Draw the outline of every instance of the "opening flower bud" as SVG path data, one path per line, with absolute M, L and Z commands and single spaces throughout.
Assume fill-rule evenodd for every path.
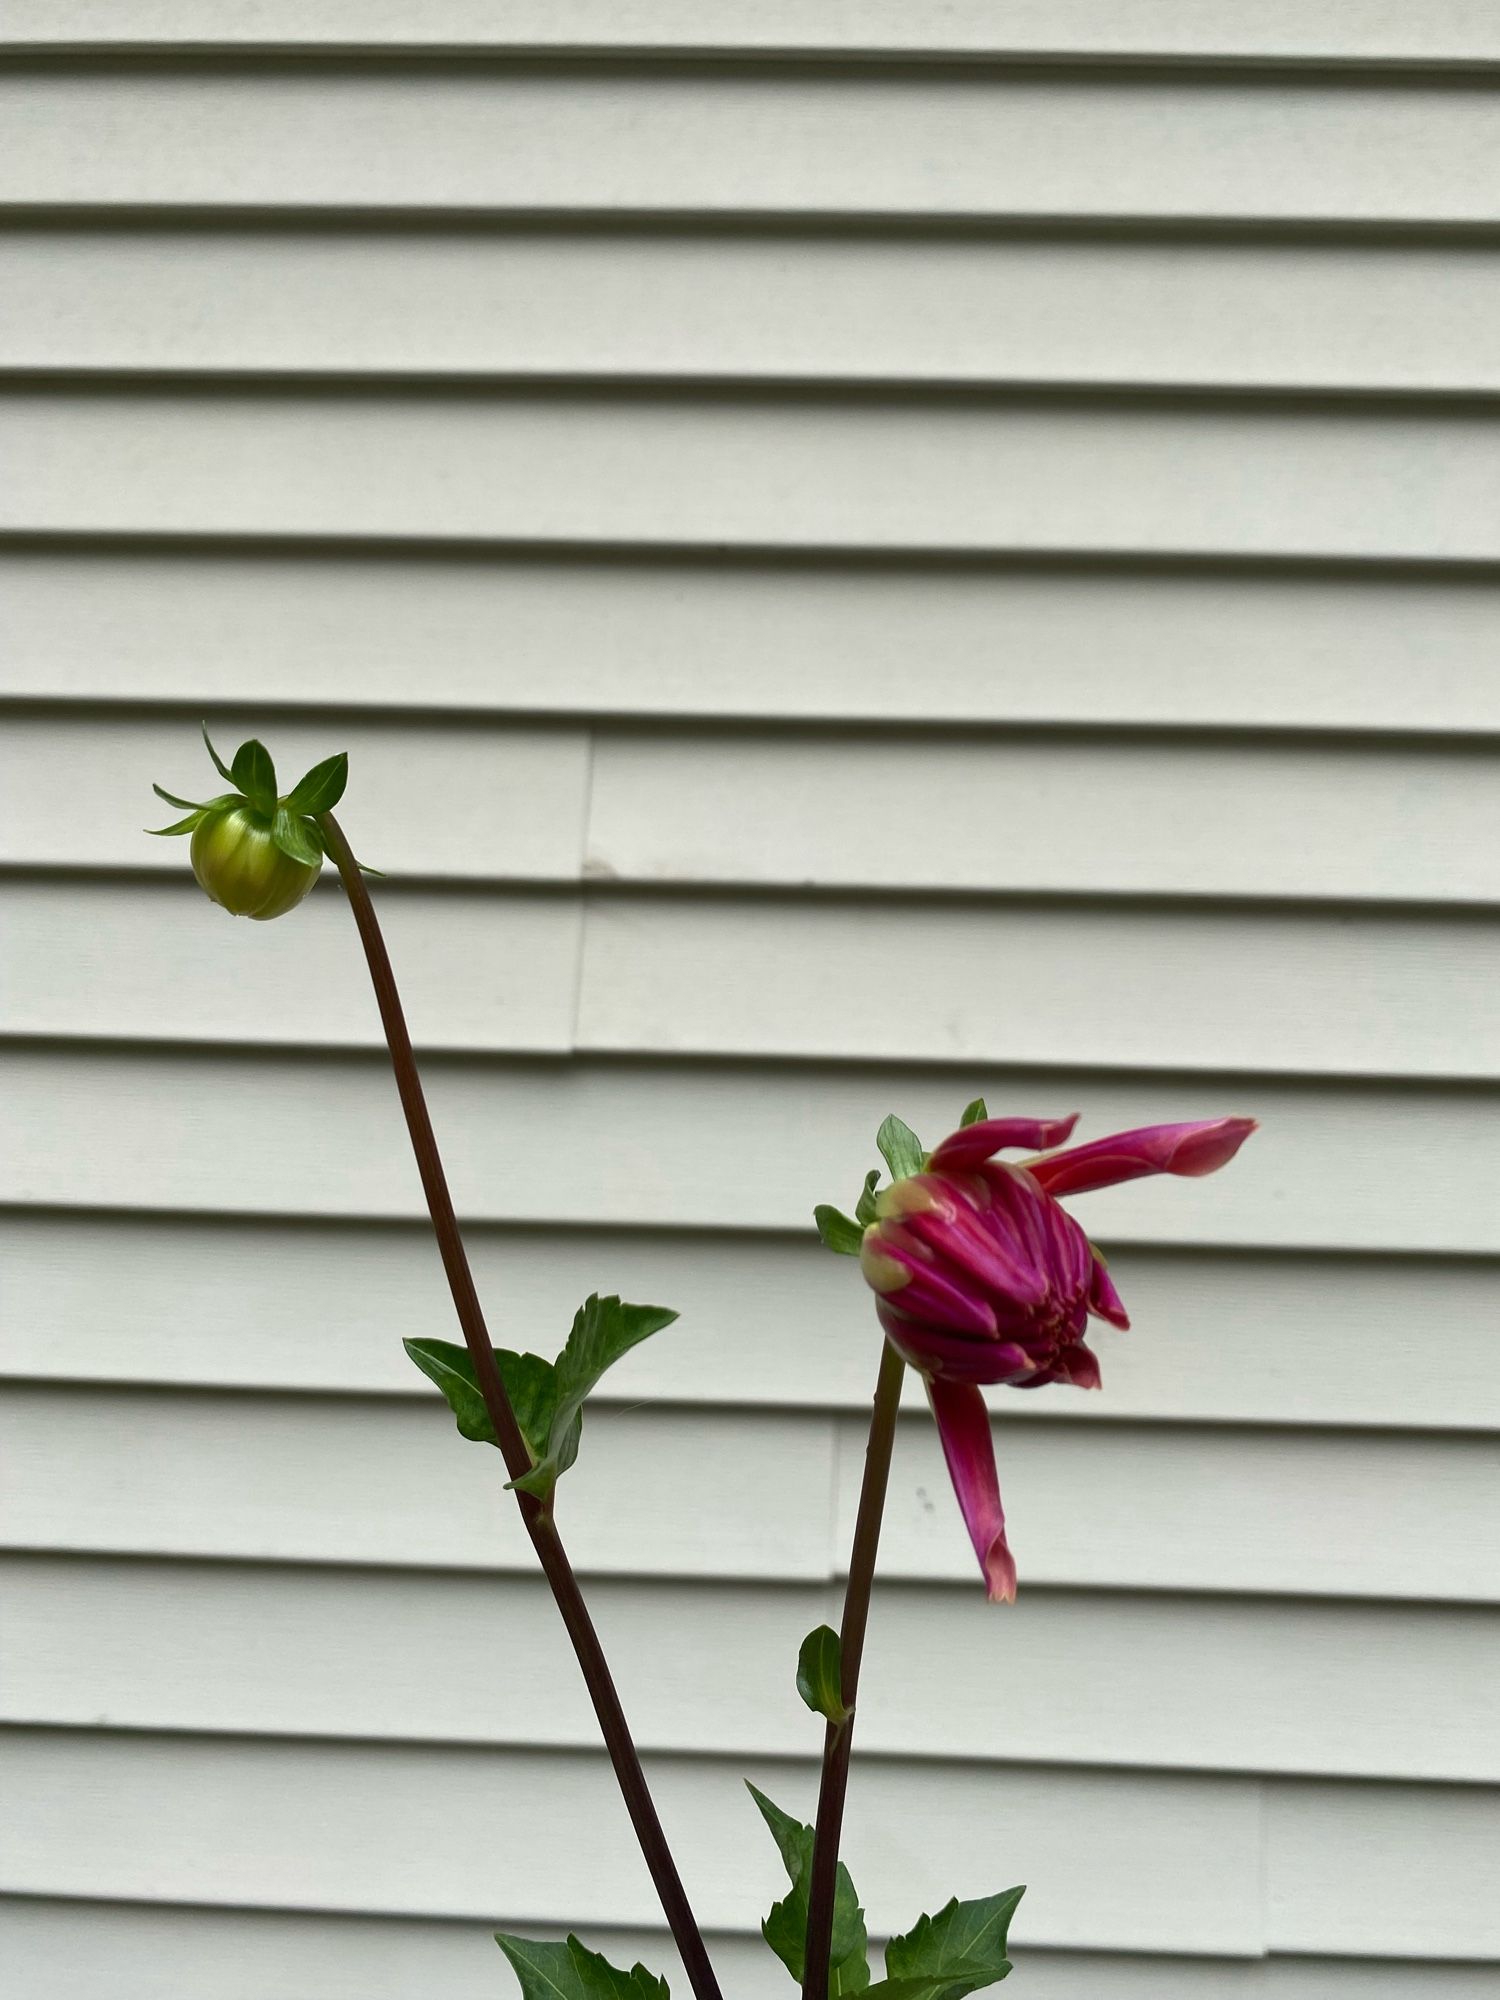
M 190 852 L 193 873 L 210 898 L 233 914 L 265 921 L 285 914 L 302 901 L 317 881 L 321 866 L 297 861 L 274 842 L 271 822 L 244 804 L 220 808 L 207 814 L 193 833 Z

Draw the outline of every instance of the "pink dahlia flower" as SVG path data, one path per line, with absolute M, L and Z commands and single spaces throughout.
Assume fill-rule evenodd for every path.
M 1092 1316 L 1124 1329 L 1129 1319 L 1103 1261 L 1078 1224 L 1055 1199 L 1154 1173 L 1200 1176 L 1227 1164 L 1256 1125 L 1244 1117 L 1144 1128 L 1011 1164 L 992 1157 L 1003 1149 L 1056 1147 L 1069 1137 L 1077 1120 L 984 1119 L 955 1131 L 912 1173 L 897 1179 L 878 1196 L 858 1250 L 865 1278 L 879 1297 L 878 1314 L 891 1344 L 925 1379 L 954 1489 L 992 1599 L 1013 1600 L 1017 1575 L 1006 1537 L 988 1416 L 978 1384 L 1036 1388 L 1053 1382 L 1094 1389 L 1100 1385 L 1099 1361 L 1084 1339 Z

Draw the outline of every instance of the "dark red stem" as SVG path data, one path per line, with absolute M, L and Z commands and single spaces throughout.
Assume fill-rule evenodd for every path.
M 842 1725 L 829 1724 L 826 1730 L 811 1877 L 802 2000 L 827 2000 L 835 1891 L 861 1663 L 905 1365 L 889 1343 L 884 1344 L 872 1412 L 841 1627 L 841 1701 L 848 1714 Z
M 442 1262 L 477 1383 L 512 1479 L 528 1471 L 532 1461 L 496 1363 L 442 1165 L 390 961 L 364 879 L 341 828 L 330 812 L 320 816 L 328 854 L 339 870 L 366 955 L 399 1094 Z M 516 1492 L 520 1513 L 573 1645 L 629 1815 L 696 1999 L 723 1999 L 663 1831 L 603 1651 L 549 1507 L 532 1495 Z

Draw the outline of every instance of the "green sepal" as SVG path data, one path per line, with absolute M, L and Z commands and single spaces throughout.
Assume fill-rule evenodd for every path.
M 965 1996 L 1003 1979 L 1012 1968 L 1007 1953 L 1008 1926 L 1025 1891 L 1022 1885 L 990 1897 L 961 1902 L 955 1897 L 934 1916 L 922 1915 L 909 1932 L 891 1939 L 885 1951 L 887 1978 L 869 1989 L 872 2000 L 965 2000 Z
M 815 1829 L 783 1812 L 752 1784 L 746 1785 L 775 1840 L 792 1886 L 789 1895 L 775 1904 L 761 1926 L 765 1940 L 799 1986 L 803 1976 Z M 837 1870 L 830 1951 L 829 1994 L 835 1996 L 864 1992 L 869 1986 L 868 1939 L 864 1916 L 847 1868 L 840 1862 Z
M 323 858 L 321 837 L 315 825 L 294 813 L 286 804 L 276 806 L 272 828 L 272 840 L 279 850 L 293 860 L 308 866 L 320 865 Z
M 896 1114 L 889 1114 L 882 1123 L 877 1134 L 877 1147 L 885 1160 L 893 1181 L 902 1179 L 921 1171 L 925 1157 L 924 1149 L 914 1132 Z
M 498 1446 L 498 1440 L 477 1384 L 473 1360 L 465 1345 L 443 1341 L 406 1339 L 402 1344 L 409 1358 L 438 1388 L 450 1405 L 460 1434 L 469 1440 Z M 495 1360 L 522 1434 L 534 1458 L 540 1458 L 546 1445 L 556 1398 L 554 1365 L 534 1354 L 495 1349 Z
M 838 1727 L 847 1721 L 852 1711 L 843 1702 L 841 1688 L 841 1643 L 839 1634 L 825 1623 L 808 1633 L 799 1650 L 796 1680 L 797 1689 L 808 1708 Z
M 836 1254 L 859 1256 L 863 1233 L 859 1225 L 835 1207 L 820 1203 L 813 1211 L 815 1223 L 823 1245 Z
M 208 733 L 206 722 L 200 724 L 203 740 L 213 764 L 225 781 L 232 785 L 236 783 L 233 773 L 225 764 L 214 747 Z
M 982 1096 L 971 1101 L 963 1111 L 960 1121 L 960 1130 L 973 1124 L 985 1121 L 988 1117 L 986 1102 Z
M 516 1972 L 523 2000 L 669 2000 L 668 1983 L 637 1962 L 627 1973 L 609 1963 L 602 1955 L 589 1950 L 571 1933 L 565 1943 L 534 1941 L 498 1931 L 494 1939 Z
M 195 831 L 206 816 L 207 808 L 197 808 L 177 823 L 158 829 L 143 829 L 149 834 L 156 836 L 180 835 Z
M 285 805 L 293 814 L 310 816 L 332 810 L 340 801 L 346 788 L 348 775 L 348 753 L 338 753 L 317 764 L 302 777 L 285 800 Z
M 617 1296 L 594 1295 L 578 1310 L 565 1345 L 555 1364 L 556 1396 L 546 1446 L 531 1471 L 511 1483 L 516 1489 L 544 1497 L 576 1459 L 584 1401 L 607 1369 L 638 1343 L 678 1319 L 676 1311 L 655 1306 L 626 1304 Z
M 255 739 L 249 739 L 236 750 L 231 769 L 231 780 L 245 796 L 255 810 L 270 818 L 277 811 L 277 787 L 274 763 L 264 745 Z
M 187 810 L 202 811 L 207 809 L 207 803 L 193 801 L 172 794 L 153 781 L 152 790 L 160 799 L 173 806 Z
M 856 1219 L 862 1228 L 867 1228 L 878 1219 L 875 1189 L 880 1178 L 879 1169 L 872 1169 L 867 1173 L 855 1210 Z

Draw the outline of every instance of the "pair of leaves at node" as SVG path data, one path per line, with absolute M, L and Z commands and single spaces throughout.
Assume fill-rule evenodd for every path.
M 534 1941 L 498 1931 L 494 1938 L 516 1972 L 523 2000 L 669 2000 L 669 1985 L 637 1962 L 628 1972 L 615 1967 L 600 1954 L 590 1951 L 571 1933 L 564 1943 Z
M 494 1349 L 496 1363 L 533 1462 L 531 1470 L 510 1484 L 545 1501 L 577 1456 L 585 1400 L 603 1374 L 630 1349 L 677 1319 L 676 1311 L 655 1306 L 623 1303 L 619 1297 L 592 1295 L 576 1314 L 566 1344 L 553 1363 L 533 1354 Z M 465 1439 L 495 1445 L 499 1443 L 477 1384 L 472 1357 L 464 1346 L 439 1340 L 405 1340 L 405 1352 L 445 1396 Z
M 822 1203 L 814 1209 L 814 1219 L 823 1245 L 837 1254 L 859 1255 L 864 1230 L 876 1219 L 876 1196 L 880 1170 L 872 1169 L 867 1175 L 852 1219 L 834 1206 Z M 881 1123 L 876 1142 L 894 1182 L 922 1171 L 928 1155 L 914 1131 L 893 1113 Z M 959 1124 L 963 1128 L 986 1118 L 988 1114 L 984 1098 L 976 1098 L 965 1108 Z
M 959 2000 L 1004 1978 L 1012 1968 L 1007 1955 L 1008 1926 L 1025 1889 L 1019 1886 L 988 1898 L 950 1902 L 935 1915 L 922 1915 L 907 1933 L 890 1939 L 885 1952 L 885 1978 L 871 1983 L 865 1917 L 847 1869 L 840 1863 L 837 1874 L 830 1953 L 829 1999 L 860 1993 L 867 2000 Z M 767 1942 L 799 1986 L 803 1980 L 814 1830 L 785 1813 L 752 1785 L 748 1788 L 772 1833 L 793 1886 L 790 1895 L 775 1904 L 761 1928 Z
M 226 808 L 245 807 L 270 823 L 272 842 L 290 858 L 310 867 L 320 865 L 325 850 L 316 815 L 333 810 L 343 796 L 349 772 L 346 752 L 324 760 L 308 771 L 284 799 L 279 798 L 274 762 L 263 744 L 253 738 L 239 746 L 230 765 L 224 765 L 203 725 L 203 741 L 218 772 L 235 789 L 202 803 L 175 796 L 154 783 L 153 789 L 165 802 L 186 810 L 186 817 L 170 826 L 148 830 L 162 836 L 193 833 L 207 815 Z

